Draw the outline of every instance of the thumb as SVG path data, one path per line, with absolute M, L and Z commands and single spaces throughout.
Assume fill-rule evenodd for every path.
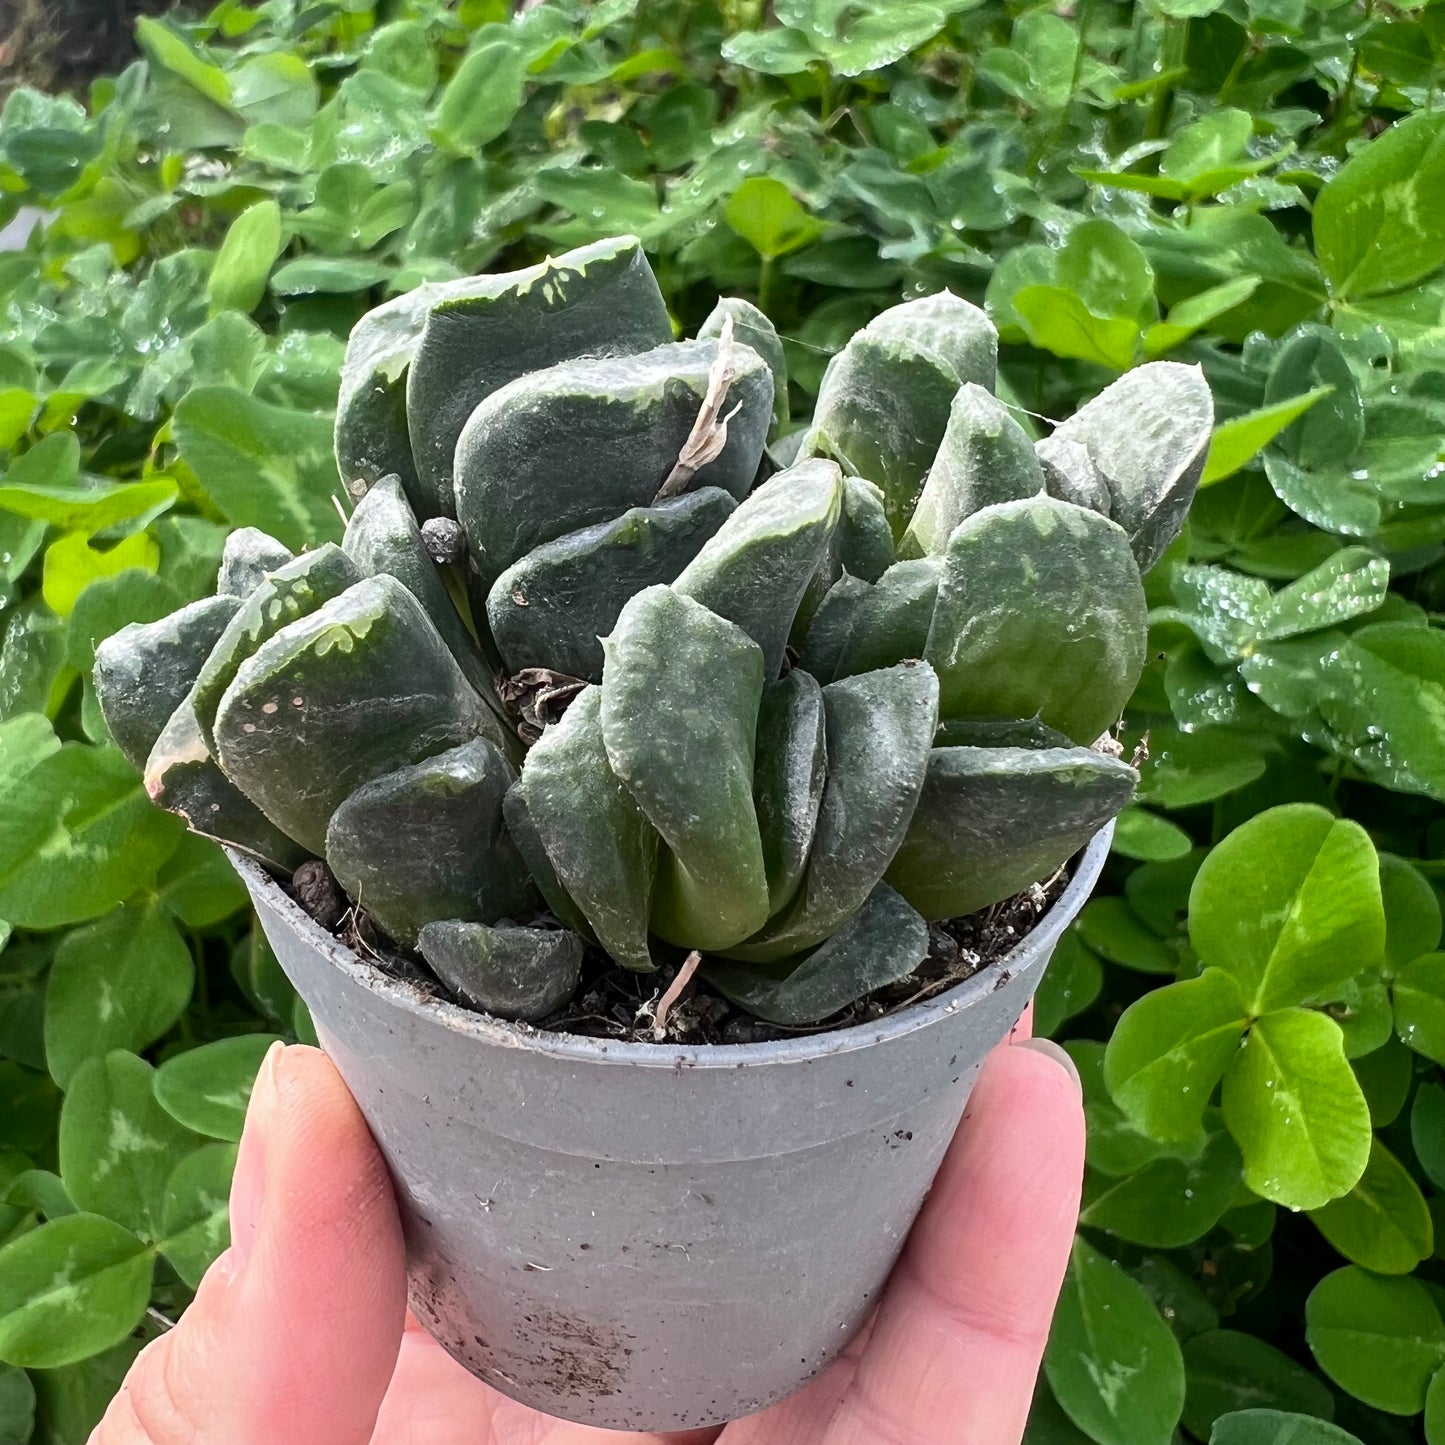
M 359 1112 L 331 1062 L 317 1049 L 276 1045 L 265 1058 L 253 1091 L 231 1195 L 232 1247 L 207 1271 L 193 1303 L 175 1329 L 143 1350 L 90 1442 L 95 1445 L 265 1445 L 289 1439 L 312 1445 L 367 1445 L 398 1354 L 405 1315 L 404 1255 L 401 1231 L 386 1168 Z

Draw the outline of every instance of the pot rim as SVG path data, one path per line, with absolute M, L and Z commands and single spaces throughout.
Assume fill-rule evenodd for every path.
M 727 1070 L 773 1063 L 794 1063 L 866 1049 L 924 1028 L 992 993 L 1008 970 L 1033 961 L 1019 958 L 1055 918 L 1071 921 L 1093 889 L 1111 846 L 1114 824 L 1111 819 L 1079 853 L 1073 875 L 1061 894 L 1008 953 L 941 994 L 873 1022 L 762 1043 L 679 1046 L 603 1039 L 546 1030 L 473 1011 L 426 992 L 383 971 L 320 926 L 256 860 L 227 845 L 222 847 L 251 893 L 263 893 L 269 906 L 347 978 L 391 1005 L 495 1046 L 519 1048 L 577 1062 L 629 1064 L 656 1069 Z

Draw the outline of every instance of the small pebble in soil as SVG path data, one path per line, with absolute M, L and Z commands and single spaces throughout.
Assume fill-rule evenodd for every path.
M 465 534 L 460 524 L 452 519 L 443 517 L 429 518 L 421 526 L 422 539 L 428 553 L 436 564 L 447 565 L 461 561 L 466 556 L 467 548 Z
M 313 859 L 301 864 L 292 875 L 292 889 L 298 903 L 320 926 L 334 932 L 348 911 L 350 904 L 341 886 L 324 861 Z

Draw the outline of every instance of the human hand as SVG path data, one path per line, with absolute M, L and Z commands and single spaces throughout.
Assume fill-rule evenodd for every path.
M 1025 1039 L 1022 1027 L 985 1062 L 961 1126 L 875 1316 L 838 1362 L 792 1399 L 731 1426 L 668 1436 L 622 1434 L 559 1422 L 502 1397 L 457 1365 L 406 1313 L 403 1238 L 385 1166 L 350 1095 L 324 1053 L 304 1047 L 272 1049 L 253 1094 L 231 1197 L 233 1245 L 210 1270 L 180 1324 L 141 1352 L 90 1445 L 712 1445 L 1015 1445 L 1020 1440 L 1075 1225 L 1083 1163 L 1084 1130 L 1078 1082 L 1054 1045 Z

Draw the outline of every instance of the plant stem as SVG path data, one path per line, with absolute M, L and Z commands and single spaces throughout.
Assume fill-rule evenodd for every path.
M 1189 20 L 1169 17 L 1165 20 L 1159 57 L 1157 63 L 1160 74 L 1181 68 L 1186 54 Z M 1161 85 L 1155 96 L 1144 136 L 1151 140 L 1162 138 L 1168 127 L 1174 100 L 1174 87 L 1173 82 Z
M 774 317 L 773 304 L 775 300 L 776 274 L 776 256 L 762 255 L 759 280 L 758 301 L 759 309 L 770 318 Z

